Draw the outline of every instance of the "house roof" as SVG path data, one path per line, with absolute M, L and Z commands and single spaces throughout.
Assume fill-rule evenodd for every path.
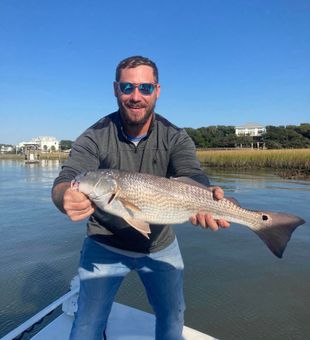
M 237 129 L 241 129 L 248 128 L 246 129 L 257 128 L 265 128 L 265 126 L 257 123 L 247 123 L 242 125 L 236 126 L 234 127 Z

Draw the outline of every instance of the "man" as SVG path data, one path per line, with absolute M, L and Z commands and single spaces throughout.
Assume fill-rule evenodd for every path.
M 106 213 L 94 206 L 86 196 L 70 188 L 70 182 L 80 172 L 102 168 L 108 168 L 147 173 L 167 177 L 187 176 L 205 185 L 209 185 L 208 179 L 204 174 L 196 157 L 194 144 L 185 131 L 176 127 L 159 115 L 154 112 L 156 102 L 160 94 L 160 86 L 158 82 L 158 71 L 155 63 L 147 58 L 136 56 L 123 60 L 116 69 L 116 80 L 114 84 L 114 93 L 117 99 L 119 110 L 103 118 L 88 129 L 75 141 L 70 154 L 53 186 L 52 197 L 57 207 L 73 221 L 79 221 L 89 217 L 87 228 L 87 237 L 84 242 L 79 268 L 80 286 L 78 309 L 69 339 L 101 339 L 106 327 L 107 321 L 115 295 L 125 275 L 132 270 L 136 270 L 145 286 L 149 301 L 153 308 L 156 316 L 156 339 L 173 340 L 182 338 L 183 316 L 185 307 L 183 295 L 183 262 L 173 229 L 169 226 L 151 225 L 150 239 L 146 238 L 120 218 Z M 216 221 L 206 212 L 201 212 L 191 218 L 191 223 L 216 230 L 220 227 L 228 227 L 229 223 L 223 220 Z M 219 188 L 213 188 L 215 199 L 223 198 L 223 191 Z

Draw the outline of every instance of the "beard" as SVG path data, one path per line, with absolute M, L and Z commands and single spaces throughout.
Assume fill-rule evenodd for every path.
M 149 119 L 154 113 L 156 101 L 153 102 L 148 105 L 145 105 L 141 103 L 134 103 L 131 101 L 129 101 L 124 104 L 118 99 L 117 100 L 118 104 L 120 113 L 123 121 L 127 126 L 134 127 L 141 127 L 147 123 Z M 145 113 L 139 117 L 134 114 L 130 112 L 130 108 L 136 109 L 135 108 L 139 109 L 140 108 L 145 110 Z M 128 107 L 124 105 L 126 105 L 130 106 Z

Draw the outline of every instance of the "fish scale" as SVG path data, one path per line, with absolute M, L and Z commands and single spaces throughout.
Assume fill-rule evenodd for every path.
M 220 201 L 214 200 L 211 190 L 205 189 L 185 183 L 154 176 L 150 179 L 150 175 L 141 175 L 137 179 L 127 174 L 128 175 L 118 177 L 119 184 L 121 192 L 120 197 L 136 203 L 141 208 L 142 212 L 139 216 L 143 216 L 145 220 L 151 223 L 162 224 L 175 224 L 185 222 L 191 216 L 199 211 L 211 211 L 216 219 L 223 218 L 238 223 L 245 221 L 253 226 L 258 228 L 263 222 L 259 213 L 249 211 L 239 207 L 228 200 L 224 199 Z M 157 204 L 150 204 L 150 196 Z M 163 216 L 163 209 L 165 213 Z

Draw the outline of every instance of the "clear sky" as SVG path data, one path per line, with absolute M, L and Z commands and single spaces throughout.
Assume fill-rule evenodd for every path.
M 37 136 L 48 135 L 61 139 L 74 139 L 102 116 L 114 111 L 117 107 L 112 87 L 116 64 L 126 57 L 139 54 L 153 59 L 158 65 L 162 93 L 155 110 L 180 127 L 199 127 L 213 125 L 237 125 L 252 122 L 268 125 L 297 125 L 310 122 L 310 0 L 158 0 L 154 1 L 54 0 L 0 0 L 0 143 L 17 143 Z

